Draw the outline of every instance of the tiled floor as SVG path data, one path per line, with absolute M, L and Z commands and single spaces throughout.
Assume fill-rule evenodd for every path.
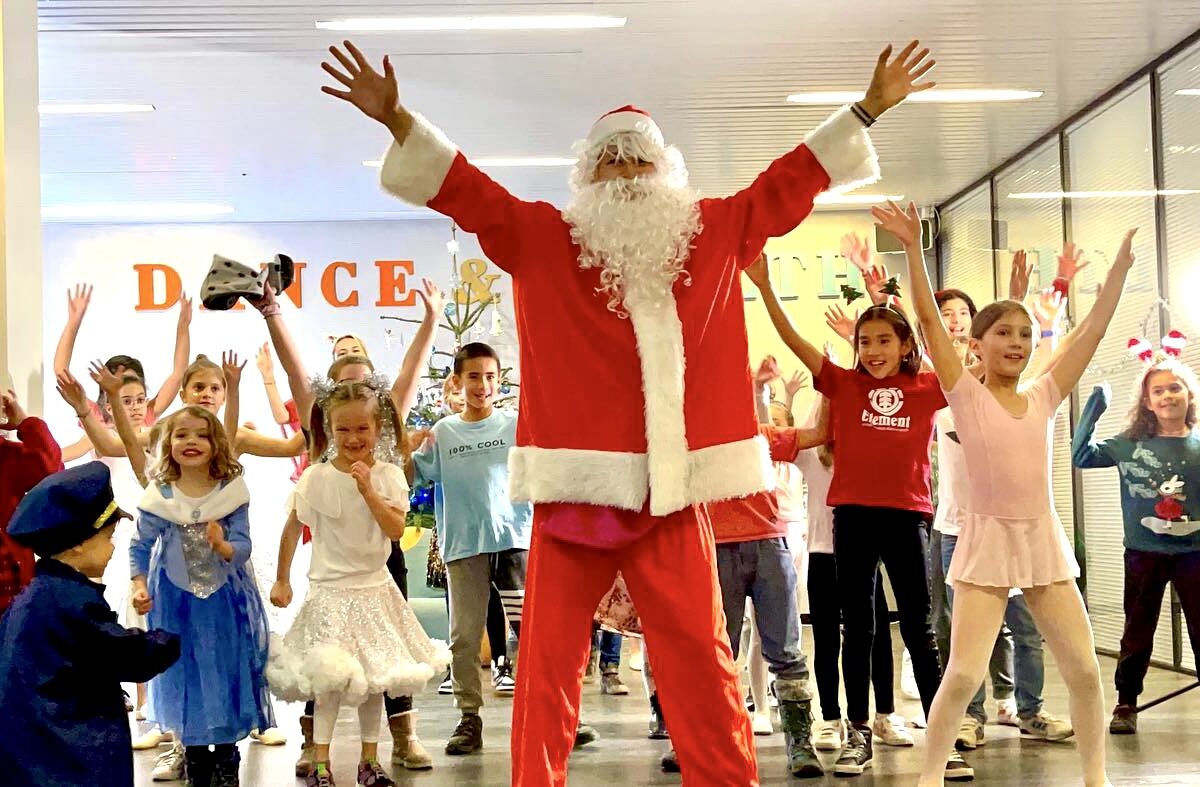
M 660 773 L 657 760 L 667 750 L 668 742 L 648 741 L 645 736 L 648 710 L 638 673 L 623 668 L 624 678 L 633 692 L 627 697 L 599 696 L 597 685 L 585 687 L 584 717 L 601 733 L 601 740 L 573 754 L 570 785 L 654 785 L 679 784 L 679 776 Z M 1138 736 L 1108 739 L 1109 773 L 1114 785 L 1200 785 L 1200 690 L 1193 691 L 1142 714 Z M 508 739 L 511 699 L 489 699 L 485 712 L 485 749 L 478 755 L 449 759 L 440 750 L 458 718 L 449 698 L 430 691 L 418 700 L 421 736 L 435 757 L 436 769 L 424 773 L 396 772 L 397 783 L 419 785 L 483 785 L 497 787 L 509 784 Z M 1073 743 L 1049 744 L 1021 740 L 1016 729 L 990 724 L 987 729 L 988 744 L 967 756 L 977 772 L 976 785 L 1081 785 L 1076 751 Z M 297 787 L 291 769 L 299 747 L 296 720 L 300 707 L 279 706 L 281 727 L 294 738 L 285 746 L 272 748 L 243 742 L 242 784 L 251 787 Z M 805 782 L 814 785 L 838 783 L 857 786 L 914 784 L 919 770 L 922 734 L 917 732 L 917 748 L 904 750 L 877 745 L 873 770 L 855 780 L 838 780 L 831 776 Z M 332 758 L 339 785 L 353 785 L 357 755 L 357 716 L 345 708 L 338 724 Z M 762 784 L 800 783 L 785 774 L 782 734 L 757 738 Z M 1144 700 L 1192 683 L 1191 677 L 1152 669 Z M 1064 717 L 1068 714 L 1065 690 L 1052 665 L 1048 665 L 1047 710 Z M 149 785 L 154 752 L 135 753 L 138 785 Z M 918 702 L 900 701 L 899 712 L 911 717 L 919 711 Z M 1101 666 L 1109 695 L 1113 661 L 1102 657 Z M 390 751 L 385 731 L 381 754 Z

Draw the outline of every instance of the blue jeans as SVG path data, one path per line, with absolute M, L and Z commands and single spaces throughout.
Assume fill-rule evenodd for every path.
M 1024 719 L 1034 716 L 1042 710 L 1044 678 L 1043 639 L 1035 624 L 1023 595 L 1009 597 L 1003 621 L 1011 631 L 1013 639 L 1015 696 L 1019 716 Z M 983 723 L 987 721 L 987 715 L 984 707 L 985 697 L 985 687 L 983 683 L 967 708 L 968 715 Z M 948 573 L 958 537 L 942 534 L 942 563 L 944 572 Z M 947 585 L 947 596 L 953 606 L 953 586 Z
M 797 575 L 791 553 L 783 537 L 752 541 L 716 544 L 717 569 L 728 633 L 734 657 L 738 655 L 747 596 L 752 599 L 765 659 L 771 672 L 780 680 L 808 681 L 807 660 L 800 647 L 800 620 L 796 604 Z
M 622 639 L 621 635 L 607 630 L 593 632 L 593 648 L 599 650 L 599 663 L 602 670 L 606 667 L 618 667 L 620 662 Z

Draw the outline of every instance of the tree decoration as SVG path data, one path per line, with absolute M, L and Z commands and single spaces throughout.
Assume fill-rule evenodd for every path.
M 840 288 L 841 294 L 848 306 L 856 300 L 864 296 L 863 292 L 848 284 L 842 284 Z
M 901 293 L 897 276 L 891 276 L 880 288 L 880 292 L 889 296 L 900 297 Z

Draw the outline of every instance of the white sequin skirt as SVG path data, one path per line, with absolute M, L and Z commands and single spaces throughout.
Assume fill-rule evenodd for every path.
M 367 696 L 385 692 L 394 697 L 418 694 L 433 676 L 447 669 L 451 655 L 446 643 L 430 639 L 396 585 L 390 580 L 367 588 L 338 588 L 313 583 L 292 626 L 284 637 L 272 636 L 266 673 L 271 692 L 284 701 L 305 701 L 324 694 L 341 694 L 343 704 L 359 705 Z

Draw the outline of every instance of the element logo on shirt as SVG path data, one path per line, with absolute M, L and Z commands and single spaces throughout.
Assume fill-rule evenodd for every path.
M 862 424 L 884 429 L 901 431 L 908 430 L 911 424 L 911 417 L 894 417 L 902 409 L 904 402 L 904 395 L 902 390 L 898 388 L 875 388 L 868 393 L 868 400 L 874 413 L 864 408 L 862 412 L 861 420 Z

